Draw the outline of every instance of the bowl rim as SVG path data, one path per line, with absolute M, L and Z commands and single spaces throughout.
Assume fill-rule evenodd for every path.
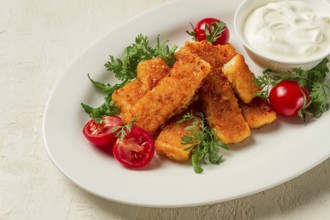
M 239 28 L 243 26 L 243 23 L 240 24 L 238 21 L 238 18 L 243 8 L 247 5 L 255 4 L 258 3 L 262 5 L 263 5 L 267 4 L 271 2 L 288 1 L 286 0 L 243 0 L 239 5 L 235 11 L 234 16 L 233 22 L 234 30 L 238 38 L 245 48 L 246 48 L 256 55 L 263 59 L 267 59 L 268 61 L 290 65 L 302 65 L 312 63 L 319 61 L 320 61 L 326 57 L 330 56 L 330 51 L 326 52 L 328 53 L 321 54 L 318 56 L 312 58 L 314 59 L 307 59 L 303 61 L 286 61 L 283 59 L 278 59 L 264 54 L 259 51 L 257 51 L 246 42 L 243 35 L 239 29 Z M 328 0 L 317 0 L 328 7 L 330 12 L 330 1 Z M 307 0 L 290 0 L 293 1 L 299 1 L 304 2 L 310 5 L 315 1 L 311 2 Z M 244 18 L 246 18 L 255 8 L 256 7 L 250 6 L 250 8 L 247 14 Z M 246 19 L 240 19 L 244 21 Z

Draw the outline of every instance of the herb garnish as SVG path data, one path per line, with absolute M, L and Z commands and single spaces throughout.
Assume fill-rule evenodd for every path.
M 223 32 L 224 32 L 227 24 L 221 21 L 215 21 L 217 22 L 213 22 L 204 25 L 203 33 L 197 30 L 199 30 L 200 26 L 198 26 L 195 28 L 190 22 L 191 28 L 192 26 L 192 31 L 186 31 L 187 34 L 193 37 L 193 40 L 198 40 L 198 38 L 202 38 L 199 36 L 199 37 L 196 35 L 202 35 L 206 37 L 204 39 L 211 43 L 213 43 L 217 41 L 217 39 L 221 37 Z
M 255 81 L 256 85 L 261 86 L 261 91 L 257 92 L 257 96 L 264 98 L 268 98 L 269 91 L 271 86 L 274 86 L 278 83 L 283 80 L 292 80 L 296 81 L 301 87 L 305 87 L 309 92 L 311 101 L 308 105 L 304 111 L 309 114 L 316 118 L 322 117 L 320 116 L 329 109 L 330 89 L 330 79 L 326 76 L 329 71 L 327 64 L 329 62 L 328 58 L 324 58 L 318 65 L 311 69 L 306 71 L 300 68 L 280 73 L 276 73 L 271 70 L 273 69 L 265 69 L 262 76 L 257 77 Z
M 184 150 L 194 149 L 191 157 L 193 168 L 196 173 L 202 173 L 203 171 L 202 166 L 201 168 L 201 163 L 207 160 L 212 164 L 220 164 L 223 160 L 220 151 L 221 148 L 228 149 L 226 145 L 220 141 L 214 132 L 210 127 L 206 125 L 206 118 L 202 112 L 196 113 L 196 117 L 192 112 L 188 112 L 176 123 L 183 123 L 187 121 L 191 121 L 192 123 L 191 125 L 186 127 L 185 129 L 191 131 L 187 134 L 181 138 L 181 145 L 191 145 Z
M 121 141 L 123 141 L 126 136 L 131 130 L 133 126 L 136 122 L 136 121 L 135 117 L 131 122 L 125 125 L 117 126 L 113 128 L 112 132 L 115 133 L 116 138 L 117 138 Z
M 114 85 L 106 84 L 95 81 L 91 79 L 88 74 L 88 77 L 94 86 L 106 95 L 104 103 L 100 106 L 95 108 L 83 103 L 81 105 L 87 114 L 88 113 L 91 118 L 97 122 L 102 122 L 103 116 L 112 115 L 118 114 L 119 108 L 115 106 L 112 100 L 112 95 L 114 91 L 126 85 L 126 84 L 137 77 L 136 69 L 139 62 L 145 60 L 151 59 L 157 57 L 163 58 L 166 63 L 170 66 L 174 65 L 175 61 L 174 53 L 178 46 L 174 46 L 170 50 L 167 41 L 160 43 L 159 34 L 157 37 L 157 43 L 154 48 L 150 46 L 148 37 L 140 34 L 135 38 L 135 43 L 125 48 L 121 59 L 112 57 L 110 54 L 110 60 L 104 65 L 106 69 L 114 74 L 116 78 L 121 82 Z
M 209 25 L 205 25 L 205 30 L 206 40 L 211 43 L 215 42 L 220 36 L 221 38 L 222 33 L 225 29 L 226 25 L 224 22 L 220 21 L 218 22 L 213 22 L 208 26 Z

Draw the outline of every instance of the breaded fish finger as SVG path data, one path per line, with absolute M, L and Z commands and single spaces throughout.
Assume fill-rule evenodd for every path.
M 200 95 L 203 105 L 203 109 L 210 127 L 213 128 L 216 134 L 221 141 L 226 144 L 232 144 L 240 142 L 250 136 L 251 132 L 249 127 L 243 116 L 232 88 L 231 89 L 230 83 L 226 80 L 224 76 L 217 72 L 211 74 L 205 81 L 205 83 L 201 89 Z
M 181 56 L 179 60 L 176 61 L 169 74 L 159 81 L 157 85 L 137 102 L 130 110 L 130 115 L 123 117 L 124 123 L 129 123 L 132 119 L 136 118 L 136 125 L 140 126 L 152 134 L 155 134 L 159 127 L 174 115 L 180 113 L 187 108 L 194 98 L 195 94 L 201 86 L 204 80 L 210 72 L 210 65 L 206 62 L 198 57 L 191 54 L 186 54 L 185 56 Z
M 192 130 L 186 130 L 185 128 L 192 125 L 193 121 L 186 121 L 182 123 L 178 124 L 177 122 L 182 118 L 183 114 L 181 114 L 174 117 L 167 121 L 164 127 L 159 134 L 155 141 L 155 149 L 158 155 L 165 156 L 174 161 L 179 162 L 185 162 L 190 159 L 192 152 L 193 148 L 188 148 L 192 145 L 182 145 L 181 142 L 182 137 L 192 132 Z M 193 131 L 197 131 L 198 127 L 195 128 L 197 129 Z
M 222 69 L 223 73 L 231 84 L 234 90 L 241 100 L 245 103 L 250 103 L 255 96 L 256 92 L 260 90 L 260 89 L 254 82 L 255 77 L 254 75 L 250 70 L 248 66 L 245 61 L 244 57 L 240 54 L 236 54 L 230 61 L 225 64 L 224 65 Z
M 137 69 L 137 79 L 130 82 L 123 87 L 117 90 L 113 93 L 112 98 L 114 104 L 120 108 L 121 114 L 122 116 L 128 113 L 132 106 L 136 104 L 136 102 L 140 99 L 149 91 L 155 86 L 156 86 L 159 80 L 169 73 L 170 68 L 161 57 L 148 60 L 142 61 L 138 64 Z
M 194 125 L 192 124 L 197 122 L 193 120 L 189 120 L 179 123 L 177 122 L 182 119 L 184 115 L 188 113 L 193 114 L 197 118 L 201 119 L 199 114 L 201 111 L 201 104 L 199 100 L 190 105 L 187 110 L 173 117 L 165 123 L 155 141 L 155 149 L 158 155 L 165 156 L 174 161 L 179 162 L 184 162 L 190 159 L 193 150 L 194 150 L 193 146 L 189 145 L 182 145 L 181 142 L 182 137 L 189 133 L 199 131 L 200 127 L 198 123 L 187 131 L 186 127 Z
M 277 119 L 276 113 L 271 109 L 267 101 L 263 99 L 256 97 L 248 104 L 241 102 L 240 103 L 243 115 L 245 119 L 249 125 L 250 128 L 259 128 L 273 122 Z

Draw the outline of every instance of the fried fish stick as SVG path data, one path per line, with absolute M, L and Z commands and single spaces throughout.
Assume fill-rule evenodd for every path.
M 201 89 L 200 95 L 203 105 L 203 109 L 210 127 L 213 128 L 216 134 L 221 141 L 226 144 L 232 144 L 240 142 L 245 139 L 251 134 L 250 129 L 242 114 L 237 100 L 229 82 L 225 78 L 224 76 L 216 72 L 211 74 L 205 81 L 205 83 Z
M 248 66 L 245 61 L 244 57 L 240 54 L 237 54 L 228 62 L 223 66 L 222 70 L 227 79 L 231 84 L 234 90 L 241 100 L 245 103 L 250 103 L 255 96 L 256 92 L 260 90 L 260 89 L 254 82 L 255 77 L 254 75 L 250 70 Z
M 138 100 L 139 100 L 149 91 L 155 86 L 156 86 L 159 80 L 169 73 L 170 68 L 161 57 L 148 60 L 142 61 L 138 64 L 137 69 L 137 79 L 130 82 L 123 87 L 117 90 L 113 93 L 112 98 L 114 104 L 120 108 L 121 114 L 122 116 L 128 113 L 132 106 L 134 106 Z
M 193 131 L 197 131 L 198 127 L 196 127 L 196 130 L 186 130 L 185 128 L 192 125 L 193 121 L 186 121 L 182 123 L 178 124 L 177 122 L 181 119 L 184 114 L 180 114 L 167 121 L 164 127 L 159 134 L 155 141 L 155 149 L 158 155 L 165 156 L 170 159 L 177 162 L 185 162 L 190 159 L 192 152 L 193 148 L 190 149 L 191 145 L 181 145 L 181 138 L 187 134 Z
M 123 118 L 124 123 L 129 123 L 134 117 L 136 120 L 136 124 L 144 129 L 154 135 L 158 128 L 174 115 L 180 113 L 188 107 L 193 100 L 196 93 L 201 86 L 204 80 L 210 72 L 210 65 L 206 62 L 198 57 L 191 54 L 187 54 L 179 58 L 171 69 L 170 73 L 160 80 L 156 86 L 139 100 L 131 109 L 129 114 Z
M 256 97 L 248 104 L 241 102 L 240 103 L 243 115 L 245 119 L 249 125 L 250 128 L 259 128 L 273 122 L 277 119 L 276 113 L 271 109 L 267 101 L 263 99 Z
M 155 149 L 158 155 L 165 156 L 170 159 L 177 162 L 185 162 L 190 159 L 193 150 L 193 146 L 189 145 L 185 145 L 181 144 L 181 139 L 186 135 L 196 131 L 200 130 L 199 123 L 194 120 L 188 120 L 181 123 L 176 123 L 182 119 L 184 115 L 188 113 L 193 114 L 197 118 L 201 119 L 199 113 L 201 110 L 201 104 L 199 100 L 190 105 L 187 110 L 180 114 L 173 117 L 165 123 L 155 141 Z M 186 128 L 193 125 L 195 122 L 195 126 L 188 130 Z

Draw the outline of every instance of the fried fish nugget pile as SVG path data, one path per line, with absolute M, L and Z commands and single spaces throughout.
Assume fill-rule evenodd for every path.
M 254 82 L 255 76 L 251 71 L 246 63 L 244 58 L 241 54 L 237 54 L 227 63 L 222 68 L 224 75 L 228 80 L 233 88 L 240 99 L 239 101 L 240 107 L 242 111 L 243 116 L 248 124 L 250 128 L 254 129 L 264 126 L 273 122 L 277 119 L 276 113 L 271 109 L 267 101 L 257 97 L 255 97 L 256 92 L 261 89 L 257 86 L 256 86 Z
M 237 53 L 231 44 L 213 46 L 213 45 L 205 41 L 201 42 L 187 42 L 178 53 L 184 52 L 185 53 L 189 52 L 195 54 L 211 64 L 212 69 L 212 73 L 209 75 L 200 91 L 200 96 L 203 107 L 203 110 L 209 124 L 214 130 L 220 140 L 226 144 L 232 144 L 240 142 L 250 136 L 250 129 L 243 116 L 233 89 L 227 79 L 222 72 L 222 67 L 234 57 Z
M 156 151 L 159 155 L 163 155 L 175 161 L 182 162 L 189 160 L 193 149 L 186 150 L 189 146 L 181 144 L 181 138 L 189 132 L 185 128 L 191 125 L 189 121 L 181 124 L 176 123 L 182 116 L 184 112 L 196 110 L 189 105 L 194 101 L 201 106 L 210 127 L 214 130 L 220 141 L 226 144 L 234 144 L 242 141 L 251 135 L 250 129 L 258 128 L 271 123 L 276 120 L 276 114 L 270 108 L 267 102 L 254 97 L 259 88 L 253 83 L 254 75 L 249 69 L 242 55 L 238 54 L 231 44 L 213 46 L 204 40 L 203 42 L 188 42 L 175 54 L 176 62 L 173 67 L 169 68 L 161 58 L 140 62 L 137 71 L 137 79 L 118 90 L 113 95 L 113 99 L 116 105 L 120 107 L 123 120 L 126 124 L 135 118 L 136 124 L 149 132 L 156 138 L 155 145 Z
M 273 122 L 276 118 L 276 114 L 269 107 L 267 102 L 259 103 L 259 99 L 254 97 L 259 88 L 254 85 L 254 75 L 249 69 L 242 55 L 238 54 L 231 44 L 213 46 L 207 42 L 187 42 L 175 56 L 179 58 L 181 53 L 191 53 L 197 55 L 210 64 L 212 69 L 210 74 L 206 79 L 199 92 L 200 100 L 199 100 L 207 119 L 208 123 L 213 129 L 218 137 L 223 143 L 230 144 L 239 143 L 251 135 L 250 128 L 257 128 Z M 186 150 L 187 146 L 181 144 L 181 137 L 187 133 L 185 127 L 190 126 L 189 121 L 186 126 L 176 124 L 175 119 L 166 124 L 156 140 L 156 150 L 158 154 L 166 156 L 175 161 L 182 162 L 188 160 L 192 149 Z M 224 69 L 226 74 L 222 73 Z M 242 96 L 244 101 L 240 100 Z

